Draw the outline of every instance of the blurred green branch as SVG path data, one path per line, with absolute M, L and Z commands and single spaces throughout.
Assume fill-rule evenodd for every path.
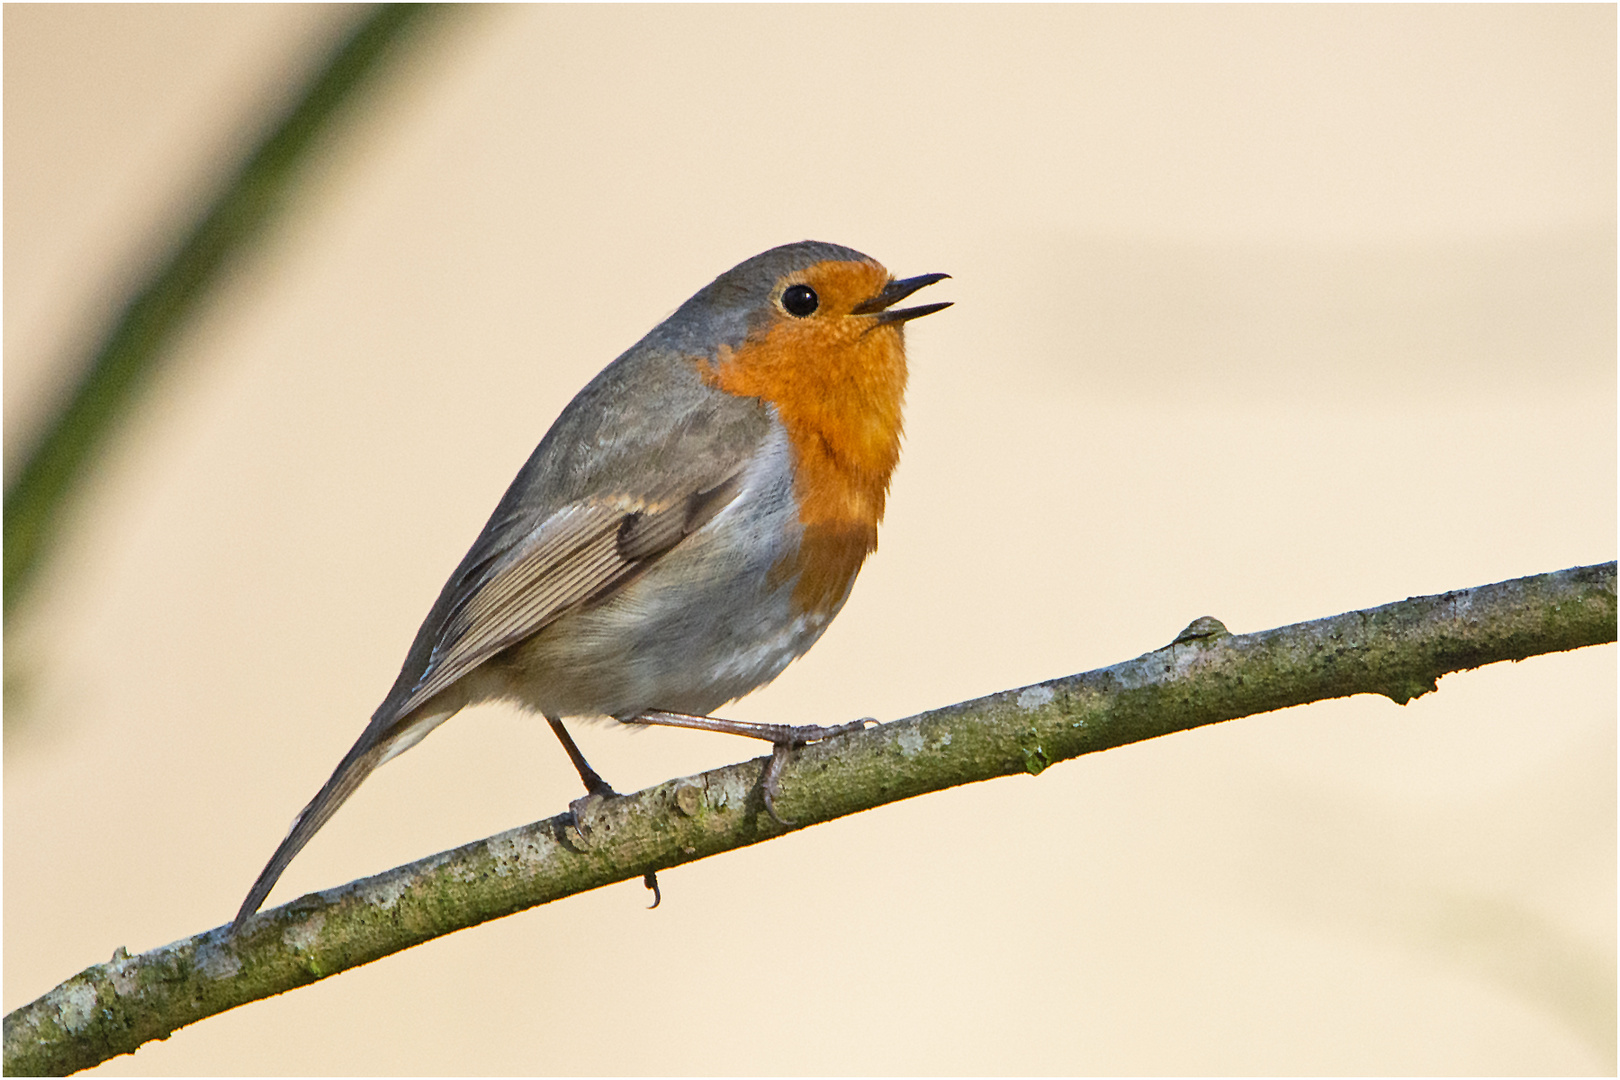
M 1405 601 L 1248 635 L 1232 635 L 1214 618 L 1199 618 L 1165 647 L 1117 665 L 984 697 L 802 748 L 785 769 L 779 808 L 801 828 L 932 791 L 1018 773 L 1037 774 L 1056 762 L 1169 733 L 1328 698 L 1375 692 L 1402 704 L 1435 688 L 1440 675 L 1616 640 L 1616 563 L 1610 562 Z M 588 817 L 586 838 L 575 831 L 568 814 L 533 824 L 257 914 L 234 940 L 223 926 L 138 956 L 118 952 L 4 1018 L 5 1074 L 63 1073 L 87 1068 L 210 1015 L 307 984 L 448 933 L 567 896 L 787 834 L 765 811 L 758 787 L 766 759 L 755 759 L 600 803 Z
M 320 138 L 394 53 L 441 10 L 437 5 L 398 4 L 371 8 L 341 41 L 283 119 L 268 132 L 169 257 L 123 306 L 58 415 L 52 417 L 4 495 L 3 606 L 9 615 L 49 551 L 64 508 L 112 430 L 161 363 L 178 330 L 218 278 L 222 267 L 276 219 L 301 168 L 320 145 Z

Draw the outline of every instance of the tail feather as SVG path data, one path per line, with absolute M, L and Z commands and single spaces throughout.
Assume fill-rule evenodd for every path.
M 294 821 L 288 833 L 254 883 L 231 925 L 229 935 L 235 935 L 261 906 L 288 865 L 346 800 L 377 767 L 413 746 L 462 707 L 466 697 L 445 702 L 446 693 L 436 700 L 443 702 L 430 710 L 419 709 L 403 718 L 393 716 L 386 701 L 361 736 L 340 762 L 331 777 Z
M 389 752 L 396 739 L 377 739 L 370 728 L 344 757 L 330 778 L 294 821 L 292 827 L 254 883 L 232 923 L 229 933 L 234 936 L 261 906 L 288 865 L 342 804 L 379 765 L 393 755 Z

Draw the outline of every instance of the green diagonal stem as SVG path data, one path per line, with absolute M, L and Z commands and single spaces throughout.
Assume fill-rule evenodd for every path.
M 4 495 L 3 605 L 9 615 L 48 553 L 66 504 L 116 425 L 168 353 L 171 341 L 231 259 L 280 213 L 301 167 L 320 146 L 319 138 L 404 41 L 431 21 L 440 9 L 435 5 L 399 4 L 372 8 L 355 25 L 304 89 L 288 114 L 265 135 L 173 252 L 121 309 L 59 413 L 52 418 Z

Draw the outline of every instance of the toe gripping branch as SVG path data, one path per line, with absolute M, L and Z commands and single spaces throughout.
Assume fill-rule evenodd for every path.
M 783 818 L 777 811 L 774 804 L 779 793 L 781 774 L 793 750 L 811 743 L 860 730 L 878 721 L 867 718 L 836 726 L 806 725 L 795 726 L 737 721 L 656 710 L 650 710 L 623 722 L 648 724 L 714 731 L 763 740 L 773 743 L 773 752 L 762 778 L 762 793 L 765 808 L 773 820 L 785 827 L 793 827 L 796 823 Z
M 810 743 L 860 730 L 878 721 L 867 718 L 836 726 L 806 725 L 795 726 L 757 723 L 654 710 L 633 717 L 623 718 L 621 722 L 715 731 L 772 742 L 773 751 L 762 777 L 762 795 L 765 808 L 773 820 L 785 828 L 795 827 L 796 823 L 782 817 L 775 808 L 782 772 L 794 750 Z M 576 830 L 583 840 L 588 834 L 588 811 L 592 801 L 617 797 L 617 793 L 591 768 L 559 721 L 551 719 L 550 724 L 557 733 L 586 786 L 588 794 L 570 804 Z M 652 910 L 661 904 L 661 892 L 655 871 L 647 871 L 643 879 L 644 886 L 653 893 Z

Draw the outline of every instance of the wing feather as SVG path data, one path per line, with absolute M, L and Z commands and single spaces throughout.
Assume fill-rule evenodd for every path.
M 574 606 L 603 600 L 712 518 L 742 491 L 741 470 L 711 488 L 675 497 L 652 500 L 595 500 L 567 505 L 504 550 L 494 545 L 470 561 L 456 583 L 455 595 L 442 618 L 429 661 L 416 685 L 391 713 L 402 717 L 501 651 L 533 635 Z

